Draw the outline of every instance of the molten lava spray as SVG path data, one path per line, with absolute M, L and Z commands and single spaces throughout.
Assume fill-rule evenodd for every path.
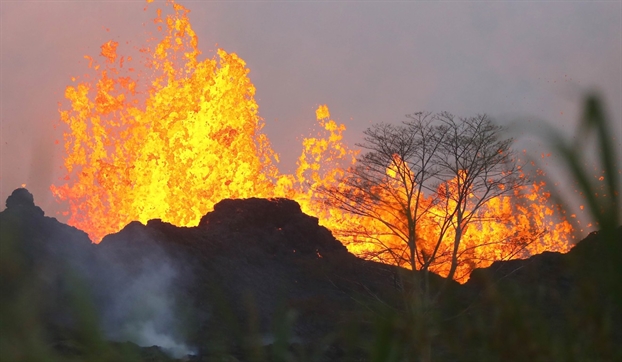
M 98 242 L 107 234 L 117 232 L 131 221 L 138 220 L 144 223 L 155 218 L 180 226 L 196 226 L 202 216 L 213 209 L 214 204 L 225 198 L 286 197 L 299 201 L 304 212 L 320 217 L 321 224 L 334 231 L 352 252 L 385 261 L 376 251 L 378 244 L 368 242 L 353 230 L 363 230 L 385 244 L 400 248 L 399 242 L 387 234 L 380 223 L 324 206 L 314 192 L 318 187 L 335 185 L 346 168 L 354 164 L 356 153 L 341 142 L 345 126 L 332 122 L 327 106 L 320 106 L 316 113 L 321 130 L 319 137 L 305 139 L 295 175 L 282 174 L 277 170 L 278 156 L 273 150 L 266 135 L 261 132 L 263 125 L 254 96 L 255 88 L 250 80 L 245 62 L 235 54 L 219 49 L 213 58 L 200 61 L 197 35 L 193 31 L 188 16 L 189 10 L 169 0 L 166 6 L 172 6 L 171 14 L 163 16 L 160 8 L 154 21 L 161 39 L 153 47 L 141 49 L 140 72 L 133 67 L 134 58 L 117 54 L 118 42 L 110 41 L 101 46 L 100 62 L 86 55 L 95 81 L 81 81 L 64 91 L 71 107 L 60 109 L 61 121 L 70 128 L 64 133 L 66 177 L 63 185 L 51 187 L 55 197 L 70 204 L 70 224 L 87 232 L 93 241 Z M 555 208 L 547 206 L 548 195 L 536 184 L 521 190 L 523 203 L 518 203 L 510 196 L 500 197 L 490 202 L 484 212 L 489 216 L 466 230 L 461 249 L 462 259 L 455 278 L 463 282 L 474 267 L 486 267 L 495 260 L 513 257 L 522 257 L 545 250 L 566 251 L 572 229 L 568 222 L 551 222 Z M 431 221 L 429 227 L 421 227 L 422 238 L 433 239 L 434 228 Z M 439 261 L 431 269 L 446 276 L 449 266 Z

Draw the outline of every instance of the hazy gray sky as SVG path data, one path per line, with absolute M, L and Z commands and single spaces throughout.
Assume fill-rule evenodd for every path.
M 401 122 L 405 114 L 420 111 L 449 111 L 462 117 L 486 112 L 504 123 L 522 117 L 538 130 L 538 120 L 545 119 L 566 130 L 571 130 L 577 120 L 580 95 L 587 89 L 598 89 L 605 95 L 609 111 L 616 124 L 616 144 L 620 147 L 622 110 L 622 3 L 618 1 L 563 2 L 559 1 L 461 2 L 256 1 L 178 1 L 191 10 L 190 17 L 204 54 L 211 57 L 217 46 L 239 55 L 251 70 L 250 76 L 256 87 L 260 114 L 266 121 L 265 130 L 282 159 L 281 171 L 292 171 L 301 148 L 300 137 L 310 134 L 315 122 L 315 110 L 318 104 L 328 104 L 334 119 L 347 125 L 346 138 L 351 145 L 360 139 L 362 131 L 374 122 Z M 61 208 L 53 199 L 48 187 L 62 175 L 62 145 L 54 145 L 54 139 L 62 139 L 61 130 L 53 127 L 58 121 L 58 104 L 71 77 L 87 73 L 85 55 L 98 56 L 101 43 L 112 40 L 141 46 L 146 36 L 142 23 L 150 21 L 163 2 L 148 5 L 147 12 L 143 1 L 2 1 L 0 16 L 1 63 L 0 96 L 1 143 L 0 200 L 2 204 L 11 191 L 25 183 L 45 212 L 53 217 Z

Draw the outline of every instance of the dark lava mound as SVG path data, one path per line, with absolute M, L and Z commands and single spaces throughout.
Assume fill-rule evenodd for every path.
M 444 285 L 443 294 L 429 307 L 421 307 L 421 298 L 412 293 L 410 272 L 393 266 L 362 260 L 349 253 L 317 219 L 302 213 L 297 202 L 285 199 L 223 200 L 194 227 L 177 227 L 159 220 L 131 223 L 117 233 L 106 236 L 99 245 L 92 244 L 85 233 L 44 215 L 27 189 L 17 189 L 6 201 L 7 209 L 0 213 L 2 292 L 2 346 L 12 346 L 10 350 L 0 351 L 15 360 L 36 352 L 23 336 L 40 335 L 44 347 L 70 358 L 87 359 L 92 355 L 126 356 L 133 353 L 136 360 L 159 361 L 192 354 L 190 360 L 270 360 L 279 349 L 298 357 L 301 351 L 318 351 L 319 360 L 369 360 L 372 355 L 397 349 L 414 360 L 426 344 L 434 360 L 513 360 L 590 358 L 604 360 L 622 360 L 621 275 L 620 244 L 622 228 L 618 228 L 613 237 L 606 238 L 600 233 L 593 233 L 566 254 L 544 253 L 525 260 L 497 261 L 488 268 L 475 270 L 464 286 L 431 274 L 432 295 Z M 84 303 L 86 299 L 108 346 L 93 350 L 88 338 L 84 339 Z M 81 293 L 89 298 L 75 298 Z

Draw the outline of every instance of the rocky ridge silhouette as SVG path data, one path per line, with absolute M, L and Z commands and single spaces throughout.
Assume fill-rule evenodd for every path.
M 397 311 L 409 309 L 401 277 L 409 272 L 400 268 L 360 259 L 351 254 L 316 218 L 303 214 L 296 202 L 284 199 L 223 200 L 194 227 L 177 227 L 159 220 L 151 220 L 145 225 L 134 221 L 117 233 L 106 236 L 100 244 L 92 244 L 85 233 L 44 215 L 27 189 L 17 189 L 6 201 L 7 208 L 0 213 L 0 224 L 28 270 L 32 271 L 47 299 L 43 305 L 43 319 L 54 347 L 66 354 L 80 355 L 79 349 L 67 347 L 76 323 L 67 294 L 68 270 L 90 288 L 96 312 L 107 337 L 120 343 L 127 341 L 145 346 L 157 345 L 174 357 L 208 360 L 215 350 L 225 350 L 233 358 L 244 360 L 245 335 L 258 335 L 257 345 L 265 347 L 275 343 L 275 332 L 288 316 L 292 317 L 288 332 L 290 345 L 317 346 L 328 336 L 334 336 L 323 354 L 322 360 L 340 360 L 344 358 L 344 346 L 337 331 L 342 327 L 365 319 L 370 305 L 382 305 Z M 546 252 L 524 260 L 495 262 L 488 268 L 475 270 L 466 285 L 450 282 L 438 309 L 447 322 L 438 326 L 444 338 L 435 345 L 436 359 L 467 360 L 480 356 L 483 349 L 525 349 L 530 334 L 518 328 L 508 340 L 499 337 L 499 331 L 507 331 L 509 322 L 495 313 L 510 297 L 525 302 L 517 315 L 531 316 L 551 333 L 565 334 L 576 325 L 600 316 L 612 319 L 610 328 L 599 332 L 609 357 L 619 355 L 614 342 L 622 336 L 620 306 L 611 288 L 621 277 L 606 270 L 620 258 L 606 253 L 611 248 L 594 232 L 566 254 Z M 143 348 L 140 353 L 147 360 L 165 360 L 172 357 Z M 432 286 L 439 289 L 444 278 L 433 275 Z M 590 303 L 602 314 L 582 310 Z M 481 338 L 489 338 L 490 344 L 481 347 Z M 611 283 L 602 282 L 603 274 L 611 277 Z M 532 348 L 536 356 L 540 350 L 538 345 Z M 487 326 L 478 329 L 472 327 L 483 323 Z M 375 333 L 372 329 L 361 333 Z

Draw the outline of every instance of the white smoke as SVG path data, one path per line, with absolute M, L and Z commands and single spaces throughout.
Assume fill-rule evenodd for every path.
M 196 354 L 196 352 L 185 344 L 175 340 L 171 335 L 157 330 L 154 321 L 150 320 L 143 323 L 141 325 L 135 324 L 126 326 L 129 328 L 139 328 L 136 330 L 132 330 L 131 332 L 137 338 L 132 341 L 140 346 L 150 346 L 154 345 L 158 346 L 173 357 L 178 358 L 192 354 Z
M 131 250 L 134 240 L 129 240 L 126 251 L 136 254 L 136 260 L 130 257 L 130 262 L 126 259 L 122 262 L 118 253 L 123 249 L 107 250 L 101 254 L 104 272 L 100 285 L 95 285 L 96 293 L 102 296 L 101 317 L 102 328 L 108 339 L 122 342 L 129 341 L 143 347 L 158 346 L 170 355 L 177 358 L 196 353 L 193 349 L 185 343 L 184 326 L 182 315 L 182 303 L 177 298 L 182 295 L 180 283 L 183 279 L 174 261 L 153 243 L 138 250 Z

